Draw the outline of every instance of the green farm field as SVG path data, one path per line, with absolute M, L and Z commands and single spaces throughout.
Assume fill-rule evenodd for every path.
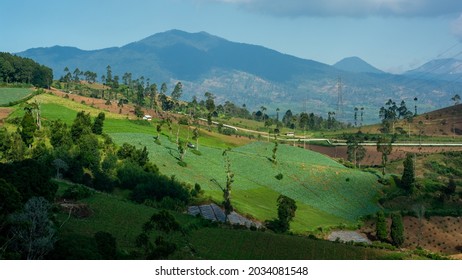
M 232 171 L 235 175 L 232 192 L 232 202 L 238 212 L 262 221 L 276 217 L 276 198 L 281 194 L 294 198 L 297 202 L 298 210 L 291 228 L 296 232 L 304 232 L 313 230 L 319 227 L 326 227 L 337 226 L 341 224 L 354 225 L 361 216 L 373 213 L 377 211 L 376 199 L 379 189 L 376 175 L 346 168 L 325 156 L 317 153 L 286 145 L 280 145 L 278 151 L 278 165 L 273 164 L 269 159 L 272 153 L 273 144 L 265 142 L 254 142 L 247 145 L 235 148 L 228 152 Z M 209 196 L 218 203 L 222 200 L 222 191 L 210 180 L 214 179 L 223 186 L 225 182 L 225 175 L 224 164 L 222 155 L 223 149 L 204 146 L 200 148 L 201 156 L 188 151 L 184 159 L 186 167 L 178 166 L 178 154 L 176 145 L 163 134 L 160 138 L 161 145 L 156 144 L 152 135 L 146 134 L 120 133 L 110 133 L 116 143 L 120 145 L 126 141 L 139 147 L 146 146 L 151 159 L 159 168 L 162 173 L 170 176 L 174 175 L 178 180 L 192 184 L 199 183 Z M 280 173 L 284 175 L 280 181 L 274 177 Z
M 32 93 L 32 89 L 28 88 L 8 88 L 0 87 L 0 105 L 8 105 L 8 103 L 17 101 L 22 99 L 26 97 Z
M 360 217 L 377 211 L 378 207 L 376 202 L 380 188 L 375 175 L 347 168 L 321 154 L 286 145 L 279 145 L 277 156 L 278 164 L 273 164 L 270 160 L 274 144 L 269 142 L 251 142 L 244 137 L 227 136 L 202 130 L 199 140 L 200 156 L 188 150 L 185 157 L 186 167 L 178 165 L 178 151 L 175 143 L 177 131 L 181 139 L 191 139 L 193 133 L 185 126 L 173 124 L 171 132 L 164 124 L 160 138 L 161 146 L 155 143 L 157 119 L 151 122 L 128 119 L 126 115 L 105 112 L 104 132 L 109 134 L 119 146 L 125 142 L 140 147 L 147 146 L 151 161 L 157 165 L 162 173 L 169 176 L 173 175 L 179 180 L 193 185 L 199 182 L 206 195 L 219 204 L 222 200 L 222 191 L 210 180 L 214 179 L 222 185 L 225 185 L 225 173 L 222 153 L 224 149 L 233 148 L 229 153 L 232 171 L 235 174 L 232 193 L 232 202 L 237 211 L 249 217 L 262 221 L 277 218 L 276 200 L 281 193 L 295 199 L 298 207 L 296 215 L 291 227 L 294 232 L 302 233 L 315 230 L 321 227 L 325 228 L 338 226 L 342 224 L 352 226 L 356 225 Z M 87 111 L 94 117 L 102 110 L 93 107 L 49 94 L 42 94 L 36 97 L 41 105 L 41 114 L 45 122 L 60 119 L 70 125 L 79 111 Z M 25 113 L 21 107 L 16 107 L 16 111 L 11 114 L 9 118 L 20 117 Z M 274 177 L 280 173 L 284 176 L 280 181 Z
M 268 232 L 253 231 L 238 229 L 234 230 L 217 227 L 202 227 L 201 219 L 187 215 L 171 212 L 187 233 L 185 237 L 180 236 L 172 237 L 184 246 L 189 246 L 194 249 L 194 254 L 178 252 L 171 258 L 204 259 L 282 259 L 286 260 L 295 259 L 345 259 L 349 260 L 358 259 L 383 259 L 388 257 L 391 253 L 387 251 L 319 240 L 315 240 L 300 236 L 275 234 Z M 60 233 L 61 238 L 73 238 L 78 237 L 93 238 L 94 234 L 100 231 L 108 231 L 116 238 L 119 249 L 125 252 L 130 252 L 136 249 L 135 244 L 136 237 L 141 231 L 143 225 L 157 210 L 153 208 L 121 199 L 116 196 L 98 192 L 87 198 L 77 202 L 85 204 L 92 210 L 92 216 L 85 218 L 68 217 L 67 213 L 61 212 L 57 217 L 57 222 L 62 225 Z M 69 185 L 63 182 L 59 182 L 58 195 L 63 193 Z M 158 233 L 154 231 L 153 236 Z

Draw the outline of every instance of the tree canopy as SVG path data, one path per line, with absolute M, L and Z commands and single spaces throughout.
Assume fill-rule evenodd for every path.
M 24 83 L 31 84 L 38 87 L 47 88 L 52 83 L 53 79 L 53 74 L 52 69 L 37 63 L 31 59 L 27 58 L 23 58 L 9 53 L 0 52 L 0 82 L 13 83 Z

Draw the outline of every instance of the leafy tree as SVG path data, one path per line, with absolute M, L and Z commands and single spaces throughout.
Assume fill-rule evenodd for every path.
M 37 128 L 36 123 L 32 114 L 31 108 L 30 107 L 26 107 L 25 109 L 25 113 L 22 119 L 21 124 L 21 137 L 26 146 L 31 146 L 34 140 L 34 132 L 35 132 Z
M 107 72 L 105 82 L 106 85 L 111 86 L 112 84 L 112 70 L 110 65 L 109 64 L 106 68 Z
M 171 214 L 165 210 L 161 210 L 159 213 L 152 215 L 149 221 L 144 224 L 142 228 L 142 232 L 136 239 L 136 245 L 140 250 L 141 248 L 144 258 L 149 259 L 164 259 L 175 252 L 178 246 L 174 243 L 167 240 L 167 234 L 171 235 L 171 233 L 175 232 L 182 231 L 181 227 L 179 224 Z M 153 230 L 160 231 L 163 235 L 158 236 L 153 244 L 150 239 L 150 236 Z
M 180 162 L 184 162 L 184 157 L 186 153 L 187 149 L 187 143 L 181 139 L 179 139 L 177 146 Z
M 223 204 L 225 211 L 226 219 L 225 217 L 227 223 L 228 219 L 228 216 L 232 213 L 233 209 L 233 207 L 231 201 L 231 192 L 232 184 L 234 181 L 234 174 L 231 170 L 231 167 L 229 157 L 227 153 L 227 150 L 224 150 L 222 155 L 224 159 L 225 170 L 226 176 L 226 183 L 225 187 L 222 187 L 220 183 L 215 179 L 210 180 L 213 182 L 222 190 L 223 194 Z
M 51 206 L 49 202 L 42 197 L 34 197 L 26 202 L 23 212 L 12 214 L 10 218 L 13 225 L 11 233 L 14 237 L 15 242 L 14 244 L 23 257 L 29 260 L 41 259 L 50 251 L 51 251 L 56 240 L 56 231 L 49 217 L 49 213 Z
M 144 112 L 141 108 L 141 106 L 137 105 L 136 104 L 134 112 L 136 117 L 140 118 L 144 116 Z
M 163 84 L 162 82 L 160 93 L 161 91 L 161 94 L 165 95 L 167 91 L 167 86 L 165 82 Z
M 455 178 L 450 178 L 448 183 L 444 189 L 443 188 L 443 192 L 444 194 L 446 199 L 448 199 L 455 193 L 456 189 L 456 183 L 454 179 Z
M 282 225 L 284 230 L 285 231 L 289 230 L 289 224 L 293 219 L 295 217 L 295 213 L 297 209 L 297 208 L 296 204 L 294 200 L 286 196 L 282 195 L 280 195 L 277 200 L 278 206 L 278 218 Z
M 61 170 L 66 171 L 67 171 L 69 167 L 67 163 L 61 159 L 60 158 L 56 158 L 52 163 L 53 165 L 56 169 L 56 178 L 60 179 L 61 178 L 62 178 Z
M 95 119 L 92 127 L 92 131 L 94 134 L 101 135 L 103 130 L 103 126 L 105 118 L 105 114 L 102 112 L 101 111 Z
M 174 90 L 172 91 L 171 96 L 174 101 L 178 101 L 182 94 L 182 83 L 180 82 L 178 82 L 175 86 Z
M 12 161 L 20 161 L 24 159 L 26 152 L 27 147 L 21 136 L 20 132 L 15 132 L 11 134 L 11 135 L 8 147 L 10 147 L 9 148 L 6 155 L 7 160 Z
M 149 98 L 150 96 L 150 109 L 154 109 L 153 108 L 155 104 L 155 100 L 158 93 L 157 90 L 157 83 L 156 85 L 155 83 L 150 86 Z
M 276 140 L 274 143 L 274 146 L 272 150 L 272 160 L 273 164 L 277 164 L 277 157 L 278 143 Z
M 83 135 L 90 134 L 92 130 L 91 129 L 92 127 L 90 115 L 89 113 L 85 113 L 85 111 L 80 111 L 79 113 L 78 111 L 76 118 L 75 118 L 71 127 L 71 134 L 72 140 L 73 140 L 75 144 Z
M 385 173 L 385 169 L 388 162 L 388 155 L 390 155 L 392 151 L 392 145 L 391 140 L 384 137 L 379 137 L 378 141 L 377 142 L 377 151 L 381 153 L 382 154 L 381 158 L 382 162 L 382 174 L 384 177 Z
M 366 154 L 366 150 L 365 150 L 364 146 L 360 145 L 359 140 L 360 142 L 360 137 L 357 135 L 350 135 L 347 140 L 347 153 L 348 159 L 349 161 L 354 163 L 357 168 L 358 166 L 360 161 L 363 160 Z
M 199 148 L 198 141 L 200 135 L 199 130 L 196 126 L 193 131 L 193 134 L 192 139 L 196 141 L 196 144 L 195 148 L 197 151 L 198 149 L 199 151 L 198 146 Z
M 215 97 L 212 93 L 208 92 L 207 92 L 204 94 L 206 98 L 206 104 L 205 102 L 206 108 L 209 112 L 209 113 L 213 113 L 215 110 L 216 106 L 214 101 Z
M 7 83 L 24 83 L 31 84 L 37 87 L 48 88 L 53 80 L 53 73 L 51 69 L 37 63 L 31 59 L 21 57 L 14 55 L 8 53 L 0 52 L 0 81 L 3 81 Z
M 278 208 L 278 219 L 270 221 L 266 221 L 267 227 L 273 231 L 282 233 L 288 231 L 290 227 L 290 223 L 293 219 L 295 217 L 295 213 L 297 209 L 296 203 L 293 199 L 288 197 L 284 195 L 280 195 L 277 200 Z
M 408 153 L 403 163 L 404 168 L 401 180 L 401 184 L 404 189 L 408 192 L 411 192 L 414 186 L 415 182 L 415 174 L 413 156 L 412 154 Z
M 387 241 L 388 237 L 387 224 L 383 211 L 379 211 L 376 215 L 376 236 L 378 240 L 383 241 L 381 242 Z
M 65 123 L 59 119 L 52 122 L 50 126 L 50 141 L 53 147 L 56 148 L 61 146 L 70 147 L 72 144 L 72 140 L 71 135 L 66 123 Z
M 79 138 L 76 147 L 76 154 L 75 161 L 77 165 L 84 168 L 88 168 L 93 171 L 97 171 L 99 169 L 101 157 L 101 152 L 98 146 L 98 138 L 93 134 L 86 134 Z
M 2 228 L 3 224 L 6 220 L 6 217 L 10 214 L 20 209 L 22 205 L 21 200 L 21 196 L 17 189 L 11 184 L 2 178 L 0 178 L 0 231 Z
M 391 215 L 392 221 L 390 233 L 392 240 L 392 244 L 397 247 L 400 247 L 404 242 L 404 228 L 402 218 L 400 214 L 395 213 Z

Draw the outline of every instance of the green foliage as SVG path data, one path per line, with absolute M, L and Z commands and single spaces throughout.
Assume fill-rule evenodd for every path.
M 144 112 L 141 107 L 142 106 L 137 106 L 139 105 L 135 106 L 135 108 L 134 113 L 136 117 L 141 118 L 144 116 Z
M 27 201 L 22 212 L 16 213 L 11 215 L 10 218 L 12 225 L 11 233 L 14 238 L 14 244 L 21 254 L 23 258 L 30 260 L 41 259 L 50 251 L 51 251 L 56 240 L 56 231 L 49 217 L 49 213 L 51 206 L 49 202 L 42 197 L 33 197 Z
M 147 165 L 145 164 L 149 162 L 149 154 L 145 145 L 142 149 L 136 149 L 136 147 L 127 143 L 123 143 L 121 148 L 118 149 L 117 156 L 121 159 L 127 159 L 132 161 L 140 166 L 142 166 Z
M 51 169 L 41 164 L 37 160 L 31 159 L 9 163 L 0 164 L 0 172 L 1 176 L 5 181 L 14 186 L 21 196 L 23 203 L 34 197 L 43 197 L 50 201 L 53 201 L 57 190 L 57 185 L 50 181 L 51 177 Z
M 390 232 L 392 243 L 394 246 L 399 247 L 404 243 L 404 228 L 402 218 L 400 214 L 394 213 L 393 213 L 391 217 L 392 221 Z
M 0 230 L 8 215 L 20 209 L 22 205 L 21 200 L 21 195 L 13 185 L 9 183 L 4 179 L 0 178 L 0 202 L 1 200 L 0 207 Z
M 94 134 L 101 135 L 103 131 L 103 126 L 105 118 L 105 114 L 102 112 L 101 111 L 95 119 L 92 127 L 92 131 Z
M 72 140 L 71 135 L 66 123 L 65 123 L 59 119 L 53 121 L 50 126 L 50 142 L 54 148 L 61 147 L 59 146 L 70 147 L 72 144 Z
M 0 52 L 0 81 L 3 81 L 7 83 L 25 83 L 32 84 L 35 86 L 44 88 L 48 87 L 51 83 L 53 79 L 53 74 L 51 69 L 45 66 L 40 65 L 31 59 L 27 58 L 23 58 L 18 56 L 3 52 Z
M 61 196 L 61 197 L 65 199 L 78 200 L 84 199 L 89 197 L 93 195 L 94 191 L 91 189 L 85 186 L 77 184 L 73 185 L 70 185 L 64 192 Z
M 95 239 L 98 251 L 103 258 L 103 259 L 110 260 L 117 259 L 117 243 L 115 238 L 109 233 L 104 231 L 100 231 L 96 233 L 95 232 L 94 239 Z
M 388 155 L 390 155 L 392 151 L 392 140 L 385 137 L 380 137 L 377 142 L 377 151 L 381 153 L 382 155 L 381 160 L 382 158 L 382 174 L 384 177 L 385 173 L 385 169 L 388 162 Z
M 281 173 L 279 173 L 274 177 L 278 180 L 282 180 L 283 178 L 283 174 Z
M 91 123 L 90 113 L 85 113 L 85 111 L 80 111 L 79 113 L 78 111 L 76 118 L 75 118 L 71 127 L 71 136 L 73 141 L 76 142 L 81 136 L 86 134 L 90 134 L 92 130 L 91 129 L 92 126 Z
M 25 113 L 21 122 L 21 130 L 20 134 L 22 139 L 26 145 L 27 146 L 31 146 L 34 140 L 34 132 L 36 131 L 37 127 L 34 118 L 32 114 L 31 109 L 25 108 Z
M 233 205 L 242 213 L 250 213 L 258 219 L 263 220 L 272 219 L 275 215 L 274 202 L 281 193 L 297 200 L 297 206 L 301 209 L 291 225 L 293 231 L 304 231 L 308 228 L 314 228 L 320 224 L 328 226 L 342 223 L 350 223 L 361 216 L 377 212 L 376 199 L 380 187 L 375 175 L 357 170 L 349 169 L 321 154 L 286 145 L 278 145 L 278 171 L 284 175 L 284 180 L 275 180 L 275 173 L 274 166 L 268 160 L 268 155 L 273 147 L 272 143 L 255 142 L 244 146 L 239 147 L 227 152 L 232 164 L 234 176 L 233 191 Z M 146 145 L 151 159 L 157 163 L 161 174 L 175 175 L 178 180 L 191 184 L 199 183 L 206 194 L 218 201 L 223 201 L 223 191 L 216 186 L 210 179 L 215 177 L 221 186 L 226 186 L 226 176 L 220 176 L 223 172 L 223 150 L 203 145 L 201 149 L 202 156 L 193 156 L 194 160 L 189 161 L 187 168 L 178 167 L 177 160 L 168 152 L 177 150 L 176 144 L 169 141 L 161 134 L 162 146 L 152 144 L 152 135 L 137 133 L 119 134 L 110 134 L 116 143 L 120 144 L 136 139 L 137 148 Z M 350 183 L 345 182 L 346 177 L 350 178 Z M 208 138 L 204 136 L 204 144 Z M 254 171 L 258 166 L 258 172 Z
M 177 245 L 173 242 L 169 241 L 163 236 L 158 236 L 153 244 L 150 240 L 149 234 L 154 230 L 162 231 L 165 235 L 173 232 L 177 232 L 181 230 L 181 226 L 170 213 L 162 209 L 159 213 L 152 215 L 148 222 L 145 223 L 142 228 L 142 232 L 136 239 L 136 246 L 142 250 L 143 257 L 147 259 L 163 259 L 167 258 L 176 251 Z
M 96 238 L 84 236 L 79 234 L 72 233 L 67 235 L 61 235 L 55 244 L 54 249 L 48 254 L 47 258 L 54 260 L 98 260 L 103 258 L 98 251 L 97 245 L 95 239 Z
M 414 164 L 413 154 L 407 154 L 406 158 L 403 163 L 404 167 L 404 168 L 401 180 L 401 186 L 409 193 L 411 193 L 415 183 L 415 179 Z
M 349 260 L 382 259 L 387 257 L 389 253 L 381 250 L 340 243 L 336 243 L 324 240 L 318 240 L 312 239 L 302 236 L 283 234 L 277 234 L 267 231 L 232 230 L 220 228 L 203 228 L 191 233 L 191 242 L 200 257 L 204 259 L 213 260 L 239 260 L 237 259 L 246 260 Z
M 382 212 L 384 211 L 378 211 L 376 215 L 376 235 L 377 239 L 383 242 L 387 241 L 388 237 L 387 225 L 384 213 Z

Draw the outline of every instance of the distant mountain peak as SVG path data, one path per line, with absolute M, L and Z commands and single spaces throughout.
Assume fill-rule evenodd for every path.
M 135 44 L 140 45 L 140 44 L 152 47 L 163 48 L 169 47 L 176 44 L 182 44 L 194 47 L 201 50 L 206 51 L 220 44 L 220 43 L 227 42 L 227 40 L 210 34 L 204 31 L 192 33 L 176 29 L 172 29 L 164 32 L 154 34 L 139 41 L 126 45 L 129 46 Z
M 376 68 L 357 56 L 352 56 L 354 57 L 348 57 L 341 60 L 333 65 L 336 68 L 345 71 L 356 73 L 370 73 L 383 74 L 384 72 Z

